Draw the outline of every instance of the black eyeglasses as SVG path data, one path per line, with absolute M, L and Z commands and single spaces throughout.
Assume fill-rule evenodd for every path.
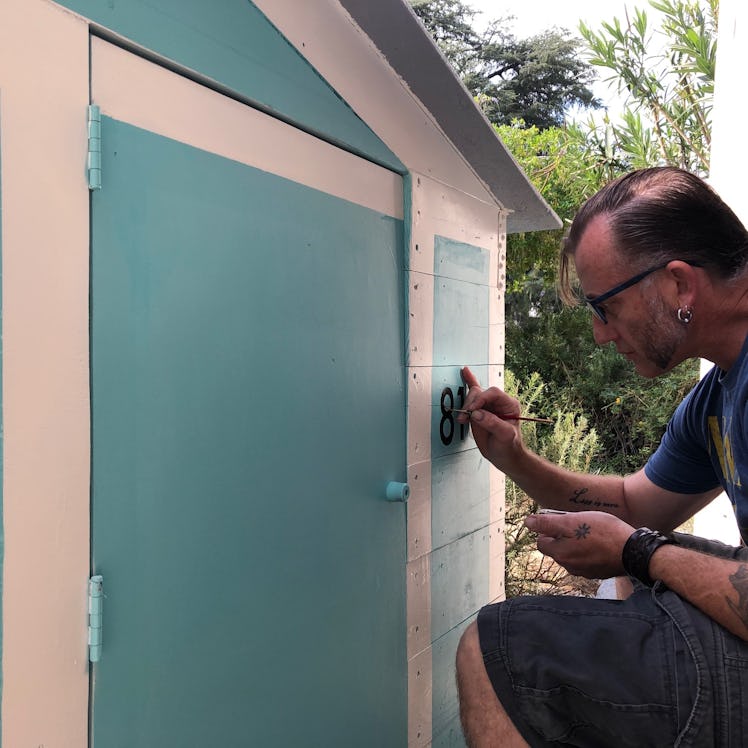
M 666 267 L 673 259 L 646 270 L 634 276 L 606 292 L 600 295 L 593 297 L 585 297 L 583 301 L 597 318 L 604 324 L 608 324 L 605 310 L 601 305 L 607 300 L 641 281 L 649 275 L 657 271 Z M 690 262 L 686 263 L 694 267 L 701 267 L 701 263 Z

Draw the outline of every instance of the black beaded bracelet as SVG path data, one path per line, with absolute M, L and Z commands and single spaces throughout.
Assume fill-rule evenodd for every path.
M 649 573 L 649 564 L 652 556 L 659 547 L 665 544 L 675 543 L 674 539 L 663 534 L 645 527 L 641 527 L 633 532 L 625 544 L 622 554 L 622 565 L 629 576 L 633 577 L 649 587 L 653 586 L 654 582 Z

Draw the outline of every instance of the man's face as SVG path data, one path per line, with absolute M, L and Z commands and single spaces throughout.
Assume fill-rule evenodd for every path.
M 607 324 L 592 315 L 593 333 L 597 345 L 613 342 L 619 353 L 632 361 L 640 375 L 651 378 L 667 372 L 686 357 L 678 353 L 686 333 L 685 326 L 678 324 L 675 316 L 664 300 L 660 292 L 663 271 L 658 271 L 636 284 L 611 297 L 603 303 Z M 586 297 L 599 296 L 630 278 L 637 271 L 617 251 L 605 216 L 598 216 L 590 222 L 579 243 L 574 258 L 577 273 Z

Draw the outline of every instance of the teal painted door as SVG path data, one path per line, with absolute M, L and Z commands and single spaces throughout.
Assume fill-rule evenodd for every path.
M 92 571 L 105 577 L 104 640 L 101 660 L 92 669 L 91 737 L 94 748 L 198 748 L 240 746 L 398 746 L 406 744 L 405 506 L 384 500 L 387 480 L 405 480 L 405 439 L 402 221 L 320 191 L 105 116 L 102 123 L 103 188 L 92 196 L 92 424 L 93 430 Z

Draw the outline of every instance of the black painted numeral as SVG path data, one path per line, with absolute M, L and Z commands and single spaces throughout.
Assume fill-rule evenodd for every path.
M 460 386 L 457 390 L 458 403 L 455 407 L 455 398 L 452 388 L 447 387 L 442 390 L 440 401 L 440 406 L 442 415 L 439 428 L 441 441 L 446 446 L 451 444 L 455 435 L 455 422 L 452 410 L 456 407 L 460 409 L 464 406 L 465 392 L 464 386 Z M 466 424 L 460 424 L 459 433 L 459 439 L 464 441 L 468 432 L 468 428 Z

